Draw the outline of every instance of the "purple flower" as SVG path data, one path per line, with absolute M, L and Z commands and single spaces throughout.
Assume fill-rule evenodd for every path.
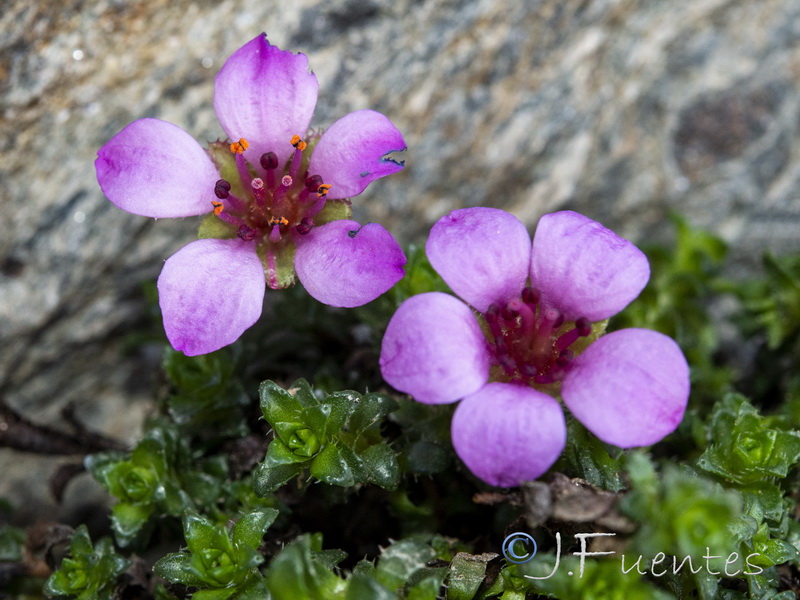
M 682 419 L 689 395 L 689 366 L 675 341 L 659 332 L 629 328 L 600 337 L 606 321 L 636 298 L 649 279 L 649 263 L 640 249 L 589 218 L 568 210 L 543 216 L 531 241 L 522 222 L 504 211 L 488 208 L 457 209 L 436 222 L 425 247 L 431 264 L 461 300 L 438 291 L 411 297 L 400 306 L 389 324 L 383 340 L 380 362 L 385 381 L 421 402 L 435 404 L 459 402 L 451 424 L 452 441 L 457 454 L 475 475 L 494 486 L 511 487 L 540 476 L 555 462 L 566 444 L 565 417 L 554 395 L 560 394 L 572 414 L 602 441 L 624 448 L 651 445 L 676 429 Z
M 212 212 L 201 224 L 198 241 L 190 243 L 167 260 L 158 281 L 159 299 L 167 336 L 172 346 L 190 356 L 212 352 L 234 341 L 260 317 L 266 284 L 275 289 L 291 286 L 297 277 L 315 299 L 332 306 L 353 307 L 369 302 L 392 287 L 404 275 L 405 256 L 394 238 L 381 225 L 351 222 L 349 197 L 360 194 L 371 181 L 404 168 L 385 155 L 406 148 L 402 135 L 384 115 L 368 110 L 352 112 L 334 123 L 324 134 L 308 131 L 318 94 L 318 81 L 308 68 L 307 56 L 272 47 L 263 34 L 243 46 L 228 59 L 215 78 L 214 108 L 223 129 L 233 143 L 214 142 L 206 152 L 191 136 L 175 125 L 149 117 L 129 124 L 100 149 L 95 163 L 99 185 L 112 204 L 134 214 L 152 217 L 187 217 Z

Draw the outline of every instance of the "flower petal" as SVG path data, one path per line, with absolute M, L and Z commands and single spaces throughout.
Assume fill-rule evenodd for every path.
M 225 63 L 215 78 L 214 106 L 218 118 L 226 134 L 234 141 L 244 137 L 250 145 L 244 156 L 252 164 L 257 165 L 262 154 L 269 151 L 277 153 L 281 166 L 294 151 L 291 142 L 292 135 L 305 136 L 315 108 L 318 91 L 318 82 L 315 75 L 309 71 L 308 60 L 305 55 L 282 50 L 269 44 L 266 35 L 262 33 L 235 52 Z
M 405 255 L 399 245 L 389 232 L 379 224 L 370 223 L 363 226 L 352 220 L 338 220 L 313 229 L 299 240 L 295 257 L 295 267 L 299 279 L 310 295 L 319 301 L 331 306 L 344 307 L 360 306 L 373 300 L 388 290 L 404 276 Z
M 432 265 L 454 292 L 480 312 L 485 312 L 491 303 L 503 303 L 521 294 L 527 280 L 530 262 L 531 240 L 524 225 L 514 215 L 498 209 L 478 207 L 455 210 L 440 219 L 432 228 L 426 246 L 426 253 Z
M 541 291 L 544 303 L 562 310 L 568 320 L 585 317 L 594 322 L 609 318 L 620 311 L 639 295 L 649 279 L 649 264 L 644 254 L 633 244 L 593 220 L 572 211 L 564 211 L 545 215 L 540 220 L 534 236 L 531 266 L 531 284 Z
M 157 119 L 148 118 L 135 121 L 124 128 L 99 149 L 95 165 L 98 183 L 109 200 L 123 210 L 134 214 L 156 218 L 193 216 L 211 212 L 211 201 L 217 199 L 214 193 L 214 186 L 219 177 L 217 169 L 203 148 L 187 133 L 175 125 Z
M 384 379 L 395 388 L 414 397 L 417 401 L 430 404 L 450 403 L 476 391 L 488 380 L 489 360 L 485 338 L 473 313 L 467 305 L 451 295 L 438 292 L 431 292 L 413 296 L 401 304 L 389 323 L 382 342 L 380 365 Z
M 309 174 L 320 175 L 325 183 L 332 186 L 327 196 L 332 199 L 348 198 L 359 194 L 375 179 L 400 171 L 404 164 L 384 157 L 392 152 L 405 150 L 407 146 L 402 135 L 386 116 L 371 110 L 359 110 L 351 113 L 341 118 L 327 129 L 315 147 L 309 163 Z
M 562 452 L 566 441 L 566 427 L 563 413 L 557 401 L 545 393 L 522 385 L 505 383 L 489 383 L 473 394 L 463 399 L 455 411 L 451 426 L 452 443 L 459 457 L 476 476 L 489 484 L 500 487 L 513 487 L 537 478 L 549 469 Z
M 676 342 L 664 334 L 649 330 L 632 328 L 613 332 L 598 339 L 575 359 L 563 383 L 562 394 L 564 402 L 576 418 L 595 435 L 605 442 L 624 448 L 654 444 L 676 429 L 683 417 L 690 391 L 689 370 L 686 360 Z
M 167 260 L 158 279 L 159 301 L 167 336 L 173 347 L 189 356 L 209 353 L 236 341 L 260 316 L 265 292 L 265 280 L 263 268 L 252 244 L 239 240 L 201 239 L 188 244 Z

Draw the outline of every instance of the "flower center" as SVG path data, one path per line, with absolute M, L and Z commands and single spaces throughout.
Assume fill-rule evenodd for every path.
M 281 165 L 275 152 L 266 152 L 260 157 L 259 165 L 252 165 L 245 160 L 243 154 L 249 147 L 247 140 L 241 139 L 230 144 L 229 148 L 235 159 L 241 187 L 245 192 L 244 197 L 233 195 L 231 182 L 221 178 L 216 182 L 214 192 L 219 201 L 212 201 L 213 213 L 222 220 L 236 227 L 238 236 L 245 241 L 255 240 L 259 244 L 270 246 L 280 245 L 289 237 L 306 235 L 315 225 L 314 219 L 325 206 L 327 193 L 332 186 L 324 183 L 320 175 L 308 174 L 309 157 L 313 147 L 295 134 L 290 141 L 295 150 L 285 165 Z
M 493 360 L 492 379 L 503 381 L 519 381 L 529 384 L 545 385 L 559 382 L 566 373 L 575 355 L 575 349 L 570 348 L 580 338 L 589 336 L 592 332 L 592 324 L 584 317 L 565 323 L 564 315 L 558 309 L 541 306 L 539 291 L 531 287 L 526 287 L 519 298 L 514 298 L 504 305 L 491 304 L 483 315 L 488 331 L 487 335 Z

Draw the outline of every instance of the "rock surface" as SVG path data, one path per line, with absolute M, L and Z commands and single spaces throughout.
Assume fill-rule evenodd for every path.
M 739 265 L 752 265 L 765 247 L 780 252 L 800 250 L 800 142 L 800 3 L 793 0 L 592 0 L 542 0 L 500 3 L 489 0 L 296 0 L 276 10 L 273 2 L 243 1 L 4 0 L 0 18 L 0 201 L 3 231 L 0 250 L 0 395 L 32 419 L 59 424 L 59 408 L 72 401 L 86 424 L 125 439 L 135 439 L 155 381 L 159 356 L 126 353 L 127 343 L 148 320 L 142 282 L 156 278 L 163 260 L 193 237 L 196 219 L 155 221 L 127 214 L 105 201 L 93 177 L 96 149 L 129 122 L 145 116 L 171 120 L 203 142 L 222 135 L 211 105 L 214 75 L 229 54 L 263 30 L 279 47 L 307 53 L 320 82 L 320 100 L 312 126 L 325 126 L 353 109 L 373 108 L 387 114 L 405 135 L 409 147 L 405 172 L 373 184 L 354 204 L 357 219 L 379 221 L 404 240 L 419 239 L 444 212 L 464 206 L 489 205 L 511 210 L 532 228 L 542 213 L 564 208 L 579 210 L 635 240 L 668 235 L 665 216 L 676 210 L 728 239 Z M 41 491 L 29 491 L 26 478 L 7 475 L 0 496 L 15 486 L 14 501 L 34 510 L 48 504 Z M 51 461 L 29 458 L 22 468 L 48 473 Z M 18 455 L 4 450 L 2 465 L 20 461 Z

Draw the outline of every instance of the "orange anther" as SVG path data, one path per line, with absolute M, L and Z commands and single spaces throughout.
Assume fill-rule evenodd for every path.
M 288 225 L 289 221 L 284 217 L 271 217 L 268 222 L 268 224 L 272 226 L 277 225 Z
M 322 184 L 318 187 L 317 192 L 319 197 L 325 196 L 331 188 L 331 184 Z
M 249 142 L 244 138 L 240 138 L 238 142 L 234 142 L 230 144 L 229 148 L 232 154 L 243 154 L 247 150 L 249 146 Z
M 223 211 L 224 210 L 224 206 L 222 202 L 216 201 L 211 201 L 211 203 L 214 208 L 213 207 L 213 212 L 215 216 L 219 216 Z
M 301 152 L 305 150 L 307 146 L 306 142 L 301 139 L 300 136 L 296 134 L 292 136 L 291 141 L 292 146 L 301 151 Z

